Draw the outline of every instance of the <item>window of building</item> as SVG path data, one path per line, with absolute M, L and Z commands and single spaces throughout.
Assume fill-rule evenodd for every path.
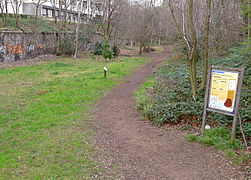
M 44 7 L 42 10 L 42 15 L 45 16 L 46 16 L 46 9 Z
M 48 17 L 53 17 L 53 15 L 52 10 L 48 10 Z

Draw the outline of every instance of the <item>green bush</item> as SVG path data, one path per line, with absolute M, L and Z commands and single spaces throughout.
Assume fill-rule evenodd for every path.
M 112 49 L 114 57 L 118 57 L 120 52 L 119 47 L 117 45 L 113 45 Z
M 158 71 L 153 73 L 154 80 L 155 82 L 151 89 L 144 95 L 151 98 L 146 101 L 142 100 L 138 105 L 138 108 L 142 110 L 143 115 L 148 119 L 157 125 L 170 124 L 177 124 L 181 123 L 190 124 L 191 126 L 200 127 L 201 125 L 204 103 L 205 90 L 199 91 L 196 103 L 192 98 L 189 75 L 187 64 L 187 62 L 183 60 L 178 60 L 178 62 L 170 62 L 161 66 Z M 229 56 L 223 59 L 213 59 L 212 61 L 213 65 L 229 67 L 233 67 L 235 68 L 245 66 L 245 75 L 241 98 L 240 105 L 240 110 L 239 110 L 242 121 L 243 128 L 247 138 L 251 138 L 251 125 L 250 120 L 251 110 L 249 106 L 251 104 L 250 100 L 251 94 L 250 88 L 251 78 L 251 64 L 250 57 L 245 55 L 243 52 L 246 47 L 242 45 L 228 50 Z M 209 113 L 207 120 L 207 124 L 214 126 L 232 126 L 233 117 L 223 115 L 216 113 Z M 197 70 L 198 72 L 198 85 L 201 83 L 202 65 L 200 60 Z M 239 126 L 237 126 L 237 135 L 240 135 Z
M 103 43 L 97 41 L 95 44 L 94 50 L 93 54 L 96 55 L 102 55 L 103 53 L 104 47 Z
M 104 49 L 102 54 L 104 58 L 105 59 L 109 59 L 107 58 L 112 59 L 113 57 L 113 51 L 110 49 L 110 45 L 108 40 L 107 39 L 104 45 Z
M 71 56 L 74 52 L 74 36 L 70 34 L 65 34 L 62 40 L 61 48 L 61 52 L 60 53 Z

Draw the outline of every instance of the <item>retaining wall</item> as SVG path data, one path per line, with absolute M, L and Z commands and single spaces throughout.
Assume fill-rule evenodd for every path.
M 0 39 L 0 61 L 4 61 L 8 62 L 9 61 L 18 61 L 20 60 L 33 58 L 39 55 L 46 54 L 53 54 L 56 52 L 57 38 L 56 34 L 52 33 L 43 33 L 35 34 L 31 33 L 15 32 L 1 32 Z
M 12 32 L 14 31 L 2 31 L 0 34 L 0 62 L 8 62 L 17 61 L 34 58 L 40 55 L 51 54 L 56 54 L 57 42 L 57 33 L 24 33 L 20 31 Z M 94 46 L 97 41 L 103 41 L 103 34 L 97 33 L 91 37 L 88 37 L 88 43 L 79 41 L 79 52 L 94 50 Z M 116 44 L 120 45 L 124 42 L 121 40 L 116 40 L 118 41 L 111 40 L 110 44 Z

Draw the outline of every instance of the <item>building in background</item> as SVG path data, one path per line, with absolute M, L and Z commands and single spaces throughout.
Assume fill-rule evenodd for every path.
M 71 22 L 75 22 L 77 21 L 78 13 L 78 6 L 81 2 L 81 0 L 11 0 L 6 1 L 4 0 L 0 0 L 1 5 L 6 7 L 5 2 L 7 2 L 7 9 L 8 13 L 13 14 L 17 12 L 17 14 L 36 16 L 36 8 L 37 10 L 37 15 L 40 17 L 44 17 L 54 19 L 55 17 L 59 20 L 59 1 L 62 3 L 61 18 Z M 84 0 L 81 15 L 81 21 L 95 20 L 99 19 L 100 16 L 102 16 L 101 8 L 101 4 L 97 1 L 93 0 Z M 4 12 L 6 12 L 4 7 Z

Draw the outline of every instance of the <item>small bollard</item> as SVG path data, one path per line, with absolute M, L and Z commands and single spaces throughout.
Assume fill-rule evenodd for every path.
M 206 130 L 210 129 L 210 125 L 206 125 L 205 128 Z
M 106 73 L 108 70 L 105 66 L 104 68 L 104 78 L 106 78 Z

